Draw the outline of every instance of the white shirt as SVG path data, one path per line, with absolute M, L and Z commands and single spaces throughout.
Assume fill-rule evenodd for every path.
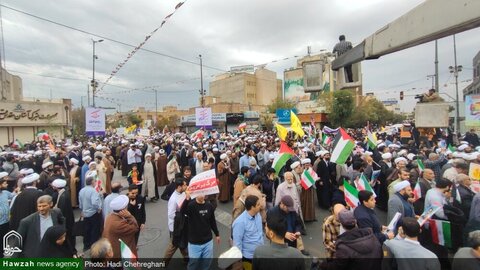
M 128 165 L 130 165 L 134 163 L 136 163 L 135 152 L 134 150 L 130 148 L 127 152 L 127 161 Z
M 181 205 L 184 201 L 186 197 L 186 195 L 184 192 L 182 193 L 175 191 L 170 198 L 168 202 L 168 227 L 170 232 L 174 232 L 174 219 L 176 211 L 179 210 Z
M 200 160 L 197 159 L 195 163 L 196 174 L 199 174 L 203 172 L 203 162 L 204 161 Z
M 136 149 L 135 152 L 135 162 L 137 163 L 141 163 L 142 161 L 142 153 L 140 149 Z
M 47 217 L 44 216 L 39 214 L 40 218 L 40 240 L 42 239 L 47 229 L 53 226 L 53 222 L 50 212 Z

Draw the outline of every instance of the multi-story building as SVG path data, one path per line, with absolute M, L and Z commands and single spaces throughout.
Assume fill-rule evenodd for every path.
M 473 79 L 471 84 L 466 87 L 463 91 L 464 99 L 465 101 L 465 96 L 475 94 L 480 94 L 480 50 L 475 56 L 473 59 Z
M 218 98 L 223 102 L 227 103 L 231 102 L 248 105 L 256 105 L 267 106 L 278 97 L 282 98 L 282 80 L 276 78 L 276 73 L 272 71 L 262 68 L 257 68 L 254 73 L 245 72 L 235 73 L 235 72 L 218 75 L 209 85 L 209 93 L 212 98 L 212 103 L 216 103 L 214 98 Z
M 72 125 L 72 120 L 71 112 L 72 106 L 71 99 L 61 99 L 49 100 L 33 98 L 24 98 L 23 95 L 22 81 L 20 77 L 11 74 L 2 68 L 0 72 L 0 87 L 1 91 L 0 110 L 0 145 L 8 145 L 17 140 L 24 144 L 36 140 L 36 135 L 38 131 L 46 130 L 52 139 L 58 140 L 63 139 L 69 132 Z

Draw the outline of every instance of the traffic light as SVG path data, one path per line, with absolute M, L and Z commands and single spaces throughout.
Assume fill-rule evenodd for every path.
M 400 100 L 403 100 L 404 98 L 404 91 L 400 91 Z

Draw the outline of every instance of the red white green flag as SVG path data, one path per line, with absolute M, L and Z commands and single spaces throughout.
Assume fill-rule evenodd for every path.
M 12 143 L 12 146 L 15 148 L 23 148 L 24 145 L 17 139 Z
M 322 144 L 324 145 L 328 145 L 332 142 L 332 138 L 326 134 L 324 132 L 322 135 Z
M 309 170 L 304 170 L 303 174 L 301 176 L 301 182 L 300 182 L 302 186 L 305 190 L 309 189 L 310 187 L 314 185 L 315 181 L 317 181 L 319 178 L 315 171 L 311 168 L 307 169 Z
M 436 244 L 441 245 L 447 247 L 452 247 L 451 230 L 451 225 L 449 221 L 430 219 L 429 222 L 433 242 Z
M 279 151 L 276 155 L 272 164 L 272 168 L 274 168 L 277 174 L 279 173 L 281 169 L 285 166 L 286 162 L 294 155 L 294 151 L 288 146 L 286 142 L 282 141 L 281 142 Z
M 374 197 L 376 197 L 376 194 L 368 181 L 365 175 L 362 173 L 360 177 L 355 183 L 357 190 L 365 190 L 369 191 L 373 193 Z
M 420 183 L 419 185 L 419 181 L 418 180 L 414 188 L 413 193 L 414 197 L 414 201 L 416 201 L 422 197 Z
M 418 166 L 420 172 L 423 172 L 425 169 L 425 167 L 421 159 L 417 158 L 417 162 Z
M 359 191 L 349 184 L 345 179 L 344 181 L 344 194 L 346 203 L 353 209 L 359 205 L 358 192 Z
M 346 161 L 352 152 L 355 146 L 355 144 L 353 140 L 342 127 L 341 129 L 340 127 L 339 131 L 336 136 L 333 145 L 334 149 L 331 155 L 331 162 L 335 162 L 337 164 L 345 164 Z
M 45 141 L 50 139 L 49 134 L 44 130 L 40 130 L 42 131 L 38 131 L 36 134 L 36 137 L 42 140 L 46 140 Z
M 132 262 L 132 263 L 136 261 L 137 257 L 125 243 L 120 239 L 119 238 L 120 243 L 121 253 L 121 257 L 122 261 L 128 261 Z M 123 269 L 136 269 L 138 268 L 132 267 L 126 267 Z M 128 262 L 126 265 L 128 266 Z

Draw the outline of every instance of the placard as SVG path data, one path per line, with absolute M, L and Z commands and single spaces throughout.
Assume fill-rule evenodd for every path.
M 472 163 L 470 163 L 469 176 L 472 180 L 480 181 L 480 164 Z
M 196 125 L 197 127 L 201 127 L 212 126 L 212 112 L 211 108 L 196 108 L 195 111 Z
M 217 194 L 219 191 L 215 171 L 213 168 L 212 170 L 206 171 L 199 174 L 192 178 L 189 184 L 188 190 L 190 191 L 190 197 L 193 199 L 198 196 L 203 195 Z
M 86 134 L 90 136 L 105 136 L 105 112 L 103 109 L 97 108 L 89 107 L 85 109 L 86 113 Z

